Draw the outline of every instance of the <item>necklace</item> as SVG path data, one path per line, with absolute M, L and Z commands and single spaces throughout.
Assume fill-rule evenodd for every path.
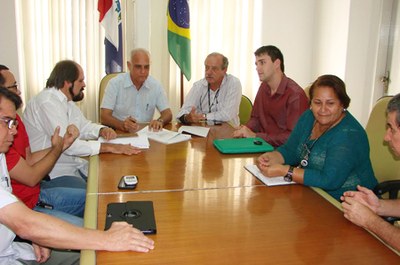
M 314 122 L 311 132 L 309 136 L 303 145 L 302 144 L 303 148 L 302 155 L 301 155 L 303 158 L 300 163 L 299 167 L 302 168 L 309 166 L 308 165 L 308 160 L 312 149 L 318 140 L 328 131 L 338 123 L 339 123 L 343 116 L 342 114 L 337 121 L 333 123 L 314 140 L 310 146 L 309 148 L 307 144 L 311 139 L 312 135 L 312 134 L 316 124 L 316 119 Z

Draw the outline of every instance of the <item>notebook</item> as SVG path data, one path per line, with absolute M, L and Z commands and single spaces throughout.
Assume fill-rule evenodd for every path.
M 246 165 L 245 168 L 247 170 L 251 173 L 262 182 L 266 185 L 269 186 L 286 185 L 293 184 L 297 184 L 294 182 L 289 182 L 285 181 L 283 176 L 275 177 L 267 177 L 263 175 L 256 165 L 252 164 L 248 165 Z
M 237 138 L 221 139 L 217 139 L 213 141 L 214 146 L 222 153 L 227 154 L 250 153 L 258 153 L 272 151 L 275 149 L 271 145 L 261 138 L 256 137 L 254 138 Z
M 183 134 L 178 132 L 172 131 L 165 129 L 155 132 L 151 131 L 148 126 L 145 127 L 137 133 L 140 136 L 146 135 L 149 139 L 166 144 L 171 144 L 178 143 L 184 141 L 190 140 L 192 136 L 185 134 Z
M 112 222 L 119 221 L 125 221 L 141 231 L 145 234 L 156 234 L 157 231 L 154 213 L 153 205 L 153 201 L 129 201 L 125 203 L 108 203 L 107 208 L 105 230 L 108 230 L 111 226 Z

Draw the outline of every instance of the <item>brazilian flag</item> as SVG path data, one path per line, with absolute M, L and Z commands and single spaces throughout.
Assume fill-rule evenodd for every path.
M 190 28 L 190 23 L 189 6 L 187 0 L 169 0 L 168 7 L 167 15 L 168 19 L 168 48 L 169 52 L 174 60 L 177 64 L 188 81 L 191 79 L 191 51 Z

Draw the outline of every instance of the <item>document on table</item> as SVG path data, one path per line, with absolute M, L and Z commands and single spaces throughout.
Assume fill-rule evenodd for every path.
M 171 144 L 189 140 L 191 139 L 191 136 L 189 135 L 164 129 L 161 130 L 156 132 L 149 130 L 148 125 L 141 130 L 136 133 L 139 135 L 144 135 L 153 140 L 159 142 L 166 144 Z
M 121 137 L 106 141 L 103 137 L 99 137 L 99 139 L 98 140 L 103 143 L 123 144 L 130 144 L 141 149 L 148 149 L 150 145 L 148 139 L 146 135 L 137 135 L 139 136 L 129 137 Z
M 283 176 L 275 177 L 267 177 L 263 175 L 256 165 L 252 164 L 250 164 L 243 167 L 251 173 L 262 182 L 266 185 L 269 186 L 286 185 L 293 184 L 297 184 L 294 182 L 288 182 L 284 180 Z
M 207 137 L 208 133 L 210 129 L 211 128 L 199 126 L 181 126 L 178 130 L 179 133 L 183 133 L 183 132 L 198 136 L 203 137 Z

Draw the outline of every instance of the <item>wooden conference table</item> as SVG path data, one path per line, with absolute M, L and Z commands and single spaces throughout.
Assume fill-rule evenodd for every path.
M 165 145 L 150 141 L 150 148 L 135 156 L 127 156 L 103 154 L 91 158 L 85 216 L 85 227 L 104 229 L 107 203 L 137 200 L 153 200 L 158 234 L 149 236 L 155 241 L 155 249 L 148 253 L 92 251 L 82 251 L 82 264 L 258 264 L 399 264 L 400 257 L 369 233 L 346 220 L 339 209 L 340 205 L 320 190 L 298 185 L 266 187 L 242 167 L 253 162 L 259 154 L 231 155 L 220 154 L 212 145 L 213 139 L 230 137 L 233 130 L 227 123 L 221 126 L 212 126 L 207 138 L 195 137 L 188 141 L 170 145 Z M 136 174 L 139 178 L 139 183 L 135 191 L 121 191 L 116 188 L 121 175 Z

